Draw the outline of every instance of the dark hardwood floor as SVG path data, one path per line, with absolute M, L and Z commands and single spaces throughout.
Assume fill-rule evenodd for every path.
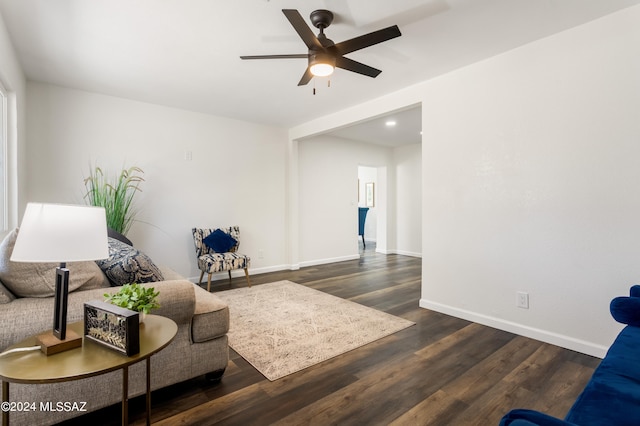
M 419 308 L 421 273 L 421 260 L 407 256 L 378 254 L 368 246 L 359 260 L 253 276 L 251 284 L 256 285 L 286 279 L 414 321 L 416 325 L 360 348 L 274 382 L 269 381 L 231 349 L 228 368 L 220 384 L 211 384 L 201 377 L 154 392 L 152 396 L 152 422 L 161 425 L 329 425 L 495 425 L 508 410 L 518 407 L 538 409 L 562 418 L 590 377 L 599 359 L 438 313 Z M 98 412 L 86 415 L 67 424 L 119 424 L 120 406 L 112 406 Z M 144 402 L 141 397 L 130 401 L 130 421 L 136 425 L 144 424 Z M 212 290 L 218 291 L 247 285 L 242 277 L 218 283 Z

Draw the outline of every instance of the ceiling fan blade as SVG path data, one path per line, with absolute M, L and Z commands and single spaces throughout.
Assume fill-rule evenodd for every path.
M 313 77 L 313 75 L 310 70 L 308 66 L 307 68 L 301 79 L 298 84 L 298 86 L 302 86 L 308 84 L 311 80 Z
M 340 55 L 344 55 L 385 41 L 401 36 L 401 33 L 397 25 L 395 25 L 380 30 L 347 40 L 336 44 L 335 47 Z
M 318 40 L 313 32 L 304 20 L 298 11 L 294 9 L 283 9 L 282 11 L 296 31 L 306 45 L 310 50 L 321 50 L 323 46 Z
M 258 55 L 240 56 L 240 59 L 246 60 L 255 59 L 282 59 L 301 58 L 308 59 L 309 54 L 281 54 L 277 55 Z
M 339 56 L 340 57 L 336 57 L 336 67 L 338 67 L 350 71 L 374 78 L 378 76 L 382 71 L 351 59 Z

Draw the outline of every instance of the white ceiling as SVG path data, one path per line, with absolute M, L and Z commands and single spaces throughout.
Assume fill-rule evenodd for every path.
M 273 0 L 0 0 L 0 11 L 28 79 L 195 111 L 272 125 L 290 127 L 385 94 L 501 53 L 632 5 L 639 4 L 640 0 L 393 0 L 317 0 L 313 1 Z M 317 94 L 312 95 L 313 81 L 306 87 L 296 86 L 307 64 L 304 59 L 241 61 L 239 55 L 306 53 L 306 48 L 282 13 L 282 8 L 297 8 L 306 19 L 313 9 L 325 8 L 334 12 L 336 19 L 325 33 L 337 43 L 393 24 L 399 25 L 403 36 L 346 56 L 384 71 L 375 79 L 342 70 L 335 71 L 328 88 L 325 81 L 316 82 Z M 351 137 L 343 130 L 342 137 Z M 374 126 L 374 121 L 364 124 Z
M 336 137 L 390 147 L 396 147 L 406 145 L 421 143 L 421 109 L 419 106 L 404 110 L 392 112 L 381 117 L 377 117 L 370 120 L 332 131 L 329 134 Z M 388 125 L 389 121 L 395 123 L 394 125 Z

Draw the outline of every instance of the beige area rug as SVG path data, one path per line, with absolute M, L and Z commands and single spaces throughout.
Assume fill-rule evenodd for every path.
M 413 325 L 413 322 L 288 281 L 271 283 L 215 293 L 230 305 L 230 330 L 228 334 L 230 347 L 256 368 L 268 379 L 273 381 L 369 343 Z

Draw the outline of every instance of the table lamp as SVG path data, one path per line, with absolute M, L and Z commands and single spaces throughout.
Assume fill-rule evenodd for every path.
M 77 347 L 82 346 L 82 337 L 71 330 L 67 330 L 67 305 L 69 278 L 69 271 L 66 267 L 66 262 L 98 260 L 109 256 L 105 208 L 101 207 L 74 205 L 28 203 L 22 221 L 10 260 L 14 262 L 55 262 L 61 264 L 56 269 L 55 301 L 53 325 L 53 330 L 36 337 L 43 353 L 49 355 Z

